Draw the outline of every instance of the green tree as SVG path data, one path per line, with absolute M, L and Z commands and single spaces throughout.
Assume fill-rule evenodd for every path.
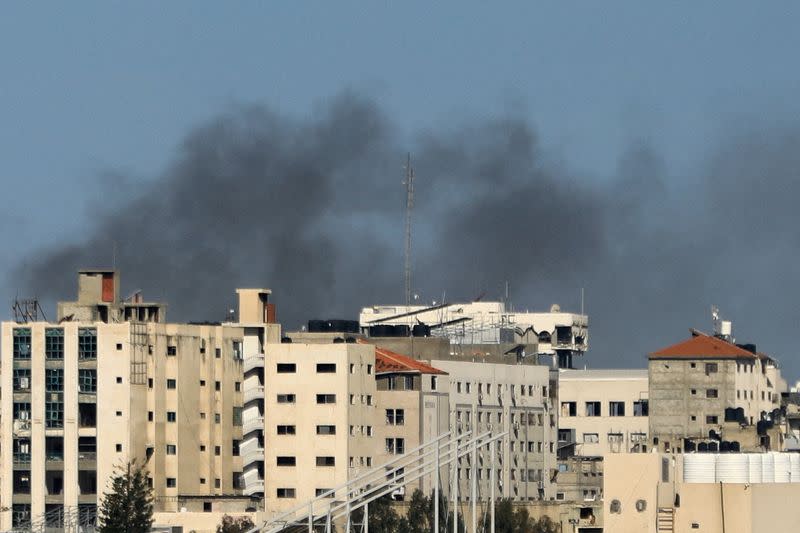
M 254 523 L 248 516 L 233 517 L 226 514 L 222 518 L 220 523 L 216 529 L 216 533 L 244 533 L 255 527 Z
M 385 495 L 369 503 L 368 508 L 369 531 L 376 533 L 405 533 L 405 530 L 401 529 L 401 519 L 394 508 L 390 495 Z M 363 521 L 363 506 L 353 513 L 351 520 L 353 524 L 360 525 Z
M 153 500 L 152 489 L 148 486 L 147 473 L 143 465 L 137 465 L 134 460 L 122 467 L 118 467 L 110 483 L 110 491 L 105 493 L 99 510 L 98 520 L 99 524 L 98 531 L 102 533 L 146 533 L 150 530 L 153 520 Z
M 495 509 L 495 527 L 496 533 L 556 533 L 557 529 L 555 524 L 549 517 L 545 516 L 538 520 L 531 518 L 527 508 L 520 506 L 515 510 L 511 499 L 502 499 L 496 502 Z M 489 518 L 488 511 L 481 519 L 481 524 L 485 526 L 488 531 Z
M 433 497 L 427 497 L 420 489 L 415 489 L 409 502 L 409 507 L 406 516 L 401 520 L 400 531 L 411 533 L 428 533 L 433 530 L 434 520 L 434 502 Z M 440 493 L 439 516 L 439 533 L 452 533 L 452 510 L 448 505 L 448 503 Z M 459 512 L 458 517 L 458 531 L 465 531 L 463 517 Z

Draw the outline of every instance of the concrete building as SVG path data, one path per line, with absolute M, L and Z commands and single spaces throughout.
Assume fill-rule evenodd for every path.
M 733 443 L 743 451 L 781 449 L 781 432 L 773 426 L 781 395 L 787 388 L 775 360 L 756 351 L 755 345 L 734 343 L 728 334 L 709 335 L 692 329 L 690 338 L 650 354 L 648 371 L 650 392 L 650 432 L 651 444 L 665 451 L 708 447 L 713 450 L 725 443 Z
M 383 417 L 376 425 L 377 443 L 385 443 L 382 451 L 376 455 L 376 464 L 384 464 L 395 458 L 398 453 L 411 450 L 449 431 L 449 378 L 446 373 L 427 364 L 379 347 L 375 347 L 377 402 L 379 418 L 382 412 Z M 433 480 L 426 476 L 416 482 L 399 487 L 394 495 L 394 499 L 402 499 L 415 488 L 419 488 L 427 494 L 433 489 Z
M 604 530 L 619 533 L 693 533 L 697 532 L 756 533 L 779 531 L 795 531 L 800 520 L 800 508 L 793 504 L 800 496 L 800 475 L 797 482 L 792 477 L 780 483 L 777 479 L 762 479 L 761 474 L 766 470 L 764 456 L 771 457 L 770 462 L 789 461 L 792 454 L 722 454 L 716 457 L 712 454 L 680 454 L 649 453 L 645 454 L 611 454 L 605 457 L 604 488 Z M 755 458 L 759 464 L 757 479 L 745 468 L 735 468 L 735 462 L 747 463 Z M 577 531 L 594 531 L 578 525 Z M 689 475 L 699 478 L 690 481 Z
M 648 441 L 648 371 L 644 369 L 622 369 L 618 370 L 559 370 L 558 396 L 559 400 L 559 458 L 566 458 L 571 456 L 600 457 L 610 453 L 638 451 L 647 451 Z
M 3 322 L 0 327 L 0 435 L 3 450 L 0 502 L 11 511 L 2 514 L 0 528 L 7 529 L 70 509 L 92 514 L 115 469 L 129 460 L 147 461 L 158 510 L 178 510 L 185 499 L 206 498 L 204 505 L 213 506 L 213 496 L 239 496 L 241 422 L 242 328 L 233 326 L 166 324 L 161 304 L 129 305 L 118 298 L 119 276 L 114 271 L 82 271 L 79 276 L 79 301 L 60 304 L 57 322 Z
M 378 466 L 375 457 L 383 451 L 383 441 L 379 444 L 376 429 L 379 420 L 383 421 L 383 412 L 378 416 L 375 370 L 375 346 L 351 343 L 306 344 L 286 342 L 266 346 L 264 365 L 264 407 L 263 414 L 265 507 L 268 515 L 284 511 L 313 498 L 345 482 L 362 470 Z M 394 453 L 402 453 L 395 445 Z
M 508 432 L 498 449 L 498 494 L 516 501 L 529 501 L 555 498 L 555 477 L 557 433 L 555 379 L 551 382 L 550 369 L 546 366 L 479 363 L 468 363 L 450 360 L 433 360 L 431 365 L 448 373 L 450 380 L 450 427 L 452 431 L 464 432 L 472 430 L 476 435 L 489 430 L 497 433 Z M 489 453 L 479 453 L 477 469 L 479 494 L 489 494 Z M 459 494 L 467 497 L 469 493 L 472 464 L 468 458 L 462 458 L 458 464 Z
M 475 301 L 476 302 L 419 306 L 392 305 L 367 307 L 362 309 L 359 317 L 362 333 L 374 337 L 426 337 L 430 336 L 447 338 L 452 346 L 482 346 L 503 345 L 505 352 L 533 356 L 552 356 L 556 365 L 563 368 L 571 368 L 574 357 L 582 355 L 588 348 L 588 316 L 579 314 L 562 312 L 558 305 L 552 305 L 550 312 L 519 312 L 508 310 L 504 302 Z

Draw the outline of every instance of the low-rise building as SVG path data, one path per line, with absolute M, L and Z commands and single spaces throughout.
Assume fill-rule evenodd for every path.
M 598 457 L 611 453 L 638 451 L 647 451 L 648 441 L 648 371 L 644 369 L 599 369 L 595 370 L 560 370 L 558 387 L 559 407 L 558 425 L 559 457 L 566 458 L 571 456 Z

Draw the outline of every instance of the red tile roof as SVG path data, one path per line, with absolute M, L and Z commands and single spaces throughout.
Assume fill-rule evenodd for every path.
M 446 375 L 447 373 L 431 366 L 423 361 L 416 360 L 407 356 L 396 353 L 381 347 L 375 346 L 376 369 L 376 373 L 408 372 L 426 374 L 431 374 Z M 368 344 L 365 341 L 359 340 L 360 343 Z
M 751 352 L 739 347 L 732 343 L 697 331 L 693 331 L 693 337 L 649 354 L 649 359 L 692 359 L 696 358 L 723 359 L 755 359 L 757 356 Z

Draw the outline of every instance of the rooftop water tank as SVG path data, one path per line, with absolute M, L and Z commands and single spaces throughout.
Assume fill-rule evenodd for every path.
M 762 483 L 775 483 L 775 478 L 774 457 L 768 453 L 759 454 L 762 459 Z
M 688 454 L 684 456 L 683 471 L 683 478 L 685 483 L 716 483 L 716 465 L 717 457 L 713 454 Z
M 731 483 L 747 483 L 749 480 L 749 462 L 746 454 L 731 454 L 727 453 L 718 455 L 716 465 L 716 482 Z
M 772 454 L 774 458 L 774 478 L 776 483 L 787 483 L 791 481 L 791 471 L 790 458 L 788 453 L 780 452 L 773 452 Z
M 762 454 L 743 454 L 748 458 L 749 468 L 748 483 L 761 483 L 763 475 L 762 474 Z

